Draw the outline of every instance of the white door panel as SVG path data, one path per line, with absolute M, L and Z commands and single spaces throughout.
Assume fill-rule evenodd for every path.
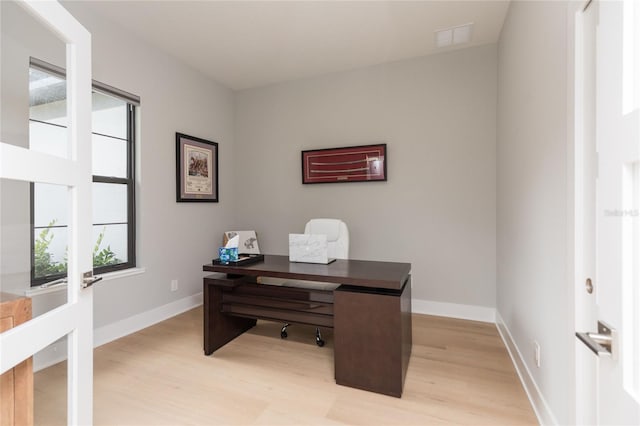
M 69 153 L 68 160 L 48 155 L 5 143 L 0 143 L 0 178 L 28 182 L 54 183 L 67 186 L 69 192 L 68 269 L 67 303 L 34 319 L 0 334 L 0 372 L 4 372 L 58 339 L 67 336 L 68 394 L 67 400 L 68 424 L 92 424 L 93 374 L 93 293 L 91 288 L 83 289 L 83 272 L 92 271 L 91 212 L 91 99 L 91 65 L 90 34 L 56 1 L 28 1 L 19 3 L 42 24 L 66 43 L 67 101 Z
M 632 1 L 594 1 L 577 17 L 576 32 L 577 58 L 592 49 L 595 53 L 595 63 L 576 60 L 577 80 L 587 75 L 584 86 L 576 85 L 576 91 L 582 90 L 584 104 L 595 105 L 595 115 L 584 114 L 580 117 L 581 102 L 580 95 L 576 96 L 576 110 L 584 135 L 576 131 L 576 154 L 585 151 L 585 157 L 576 156 L 577 178 L 576 193 L 585 192 L 585 200 L 595 194 L 595 205 L 576 202 L 576 223 L 584 221 L 584 236 L 576 236 L 577 263 L 576 294 L 576 330 L 592 332 L 593 337 L 583 340 L 605 342 L 607 338 L 602 331 L 596 333 L 595 317 L 615 330 L 611 349 L 596 355 L 576 347 L 576 421 L 583 424 L 640 425 L 640 399 L 638 395 L 638 372 L 640 361 L 640 324 L 638 320 L 640 273 L 640 242 L 638 202 L 640 191 L 640 173 L 635 172 L 640 156 L 640 118 L 636 102 L 629 101 L 629 91 L 635 91 L 640 83 L 640 73 L 624 73 L 625 63 L 638 67 L 639 24 L 636 13 L 631 20 L 625 13 Z M 585 297 L 580 281 L 593 274 L 595 266 L 594 297 Z M 635 48 L 625 48 L 625 33 L 635 44 Z M 590 170 L 588 156 L 597 160 L 597 168 Z M 595 134 L 595 151 L 589 140 Z M 594 32 L 596 43 L 587 42 Z M 587 125 L 592 118 L 596 127 Z M 593 223 L 587 218 L 592 216 L 596 219 Z M 596 241 L 592 248 L 587 242 Z M 590 207 L 596 213 L 591 216 Z

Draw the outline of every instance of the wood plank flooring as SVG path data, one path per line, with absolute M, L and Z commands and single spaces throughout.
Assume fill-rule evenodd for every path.
M 279 338 L 280 324 L 259 321 L 257 326 L 208 357 L 202 352 L 202 311 L 201 307 L 95 349 L 94 424 L 99 425 L 449 425 L 535 425 L 537 421 L 505 348 L 494 325 L 484 323 L 421 315 L 413 316 L 413 349 L 403 395 L 400 399 L 336 385 L 333 374 L 333 338 L 331 330 L 324 330 L 325 348 L 315 346 L 313 327 L 291 326 L 286 341 Z M 35 373 L 35 425 L 66 425 L 66 364 L 62 363 Z

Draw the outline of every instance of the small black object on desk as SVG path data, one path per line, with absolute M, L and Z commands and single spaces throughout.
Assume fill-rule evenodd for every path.
M 214 265 L 229 265 L 240 266 L 252 264 L 262 261 L 264 261 L 264 254 L 240 254 L 237 261 L 221 262 L 219 258 L 211 260 Z

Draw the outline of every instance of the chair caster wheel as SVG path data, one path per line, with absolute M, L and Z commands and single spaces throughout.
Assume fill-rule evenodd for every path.
M 321 335 L 320 330 L 321 329 L 317 328 L 316 329 L 315 337 L 317 346 L 322 347 L 323 347 L 325 343 Z
M 288 337 L 287 330 L 286 332 L 287 327 L 291 324 L 287 323 L 281 328 L 281 332 L 280 335 L 282 339 L 284 339 Z

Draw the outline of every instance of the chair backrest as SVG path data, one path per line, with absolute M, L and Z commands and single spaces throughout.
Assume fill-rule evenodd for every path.
M 349 232 L 346 224 L 342 220 L 336 219 L 321 218 L 317 219 L 312 219 L 306 224 L 304 234 L 322 234 L 327 235 L 328 247 L 328 255 L 330 258 L 345 259 L 349 259 Z

